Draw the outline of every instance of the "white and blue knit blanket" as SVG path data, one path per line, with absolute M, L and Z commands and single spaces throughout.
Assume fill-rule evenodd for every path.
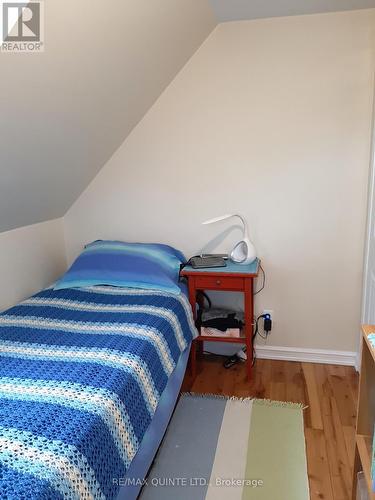
M 188 301 L 184 295 L 177 296 L 168 293 L 107 287 L 94 287 L 86 289 L 45 290 L 15 307 L 0 315 L 0 499 L 94 499 L 115 498 L 118 492 L 118 482 L 112 479 L 124 477 L 156 410 L 161 395 L 181 353 L 186 349 L 196 334 Z

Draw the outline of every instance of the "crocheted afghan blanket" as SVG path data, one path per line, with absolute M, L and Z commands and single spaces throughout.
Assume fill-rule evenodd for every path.
M 52 290 L 47 289 L 0 315 L 0 499 L 111 499 L 116 497 L 119 488 L 114 478 L 123 478 L 152 419 L 162 393 L 182 353 L 196 335 L 188 299 L 182 294 L 178 296 L 162 292 L 106 287 L 94 287 L 83 289 Z

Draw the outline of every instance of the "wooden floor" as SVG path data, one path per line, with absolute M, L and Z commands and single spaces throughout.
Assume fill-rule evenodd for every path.
M 249 396 L 269 399 L 304 403 L 308 407 L 304 412 L 305 431 L 307 450 L 308 471 L 311 499 L 338 500 L 346 500 L 351 498 L 352 465 L 354 458 L 354 439 L 355 413 L 358 385 L 358 377 L 353 367 L 266 360 L 257 360 L 252 381 L 248 382 L 245 377 L 245 367 L 243 363 L 227 370 L 222 367 L 223 357 L 205 356 L 198 364 L 198 374 L 193 384 L 188 372 L 184 381 L 183 390 L 198 393 L 212 393 L 243 397 Z

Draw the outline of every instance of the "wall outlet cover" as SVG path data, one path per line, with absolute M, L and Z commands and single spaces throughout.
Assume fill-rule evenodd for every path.
M 262 314 L 265 315 L 265 314 L 269 314 L 273 323 L 275 321 L 274 314 L 274 310 L 264 309 Z

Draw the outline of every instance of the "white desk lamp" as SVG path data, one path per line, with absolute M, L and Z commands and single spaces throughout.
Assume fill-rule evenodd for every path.
M 253 262 L 257 257 L 255 248 L 249 237 L 247 224 L 245 220 L 242 215 L 236 214 L 228 214 L 205 221 L 201 224 L 205 225 L 210 224 L 225 220 L 234 217 L 238 217 L 241 221 L 243 225 L 243 239 L 235 245 L 230 255 L 231 260 L 236 263 L 243 264 L 249 264 Z

